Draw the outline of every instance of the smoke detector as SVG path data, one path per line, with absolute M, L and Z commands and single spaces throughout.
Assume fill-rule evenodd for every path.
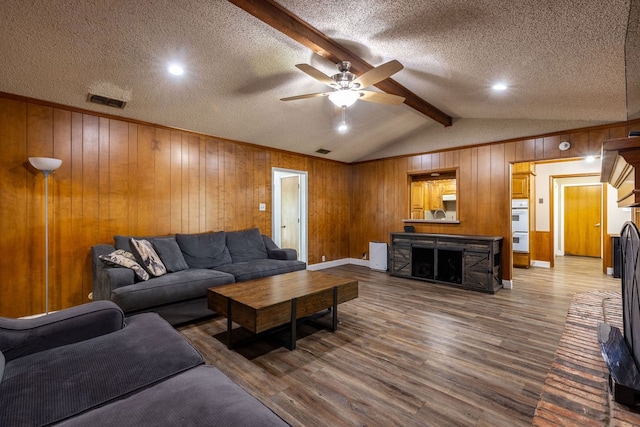
M 566 141 L 564 141 L 559 144 L 559 148 L 561 151 L 565 151 L 569 149 L 571 145 L 570 142 Z

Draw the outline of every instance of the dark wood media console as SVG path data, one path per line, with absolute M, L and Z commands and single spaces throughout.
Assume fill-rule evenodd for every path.
M 443 283 L 473 290 L 494 293 L 502 287 L 502 237 L 431 234 L 409 233 L 391 233 L 391 275 L 439 283 Z

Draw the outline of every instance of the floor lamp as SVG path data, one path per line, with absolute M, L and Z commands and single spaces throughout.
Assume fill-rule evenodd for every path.
M 44 176 L 45 190 L 45 194 L 44 198 L 45 202 L 44 206 L 45 240 L 45 301 L 46 307 L 45 314 L 49 314 L 49 258 L 48 249 L 49 251 L 48 242 L 48 177 L 52 172 L 60 167 L 62 163 L 61 159 L 41 157 L 29 157 L 29 161 L 33 167 L 41 171 Z

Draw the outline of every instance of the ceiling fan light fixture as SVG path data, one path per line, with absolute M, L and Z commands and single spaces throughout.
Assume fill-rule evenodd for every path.
M 358 92 L 346 89 L 348 90 L 338 90 L 331 93 L 328 96 L 331 102 L 335 105 L 339 107 L 348 107 L 352 105 L 357 101 L 360 96 Z

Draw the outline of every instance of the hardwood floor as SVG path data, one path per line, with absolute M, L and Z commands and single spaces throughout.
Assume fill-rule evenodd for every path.
M 178 328 L 202 353 L 208 363 L 216 366 L 293 426 L 426 426 L 530 426 L 545 378 L 550 368 L 563 328 L 570 300 L 575 293 L 596 290 L 619 290 L 620 280 L 601 274 L 599 258 L 558 257 L 554 269 L 515 269 L 513 290 L 501 289 L 496 296 L 418 281 L 397 278 L 362 267 L 349 265 L 322 271 L 359 279 L 359 298 L 339 305 L 340 324 L 336 333 L 307 327 L 308 336 L 298 339 L 297 350 L 291 352 L 273 341 L 261 341 L 236 351 L 229 351 L 224 344 L 225 317 Z

